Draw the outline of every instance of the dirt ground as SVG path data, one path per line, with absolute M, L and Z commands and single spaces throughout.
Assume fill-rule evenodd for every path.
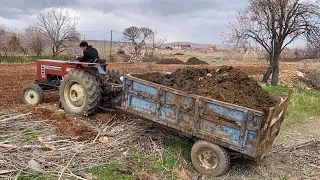
M 57 92 L 46 92 L 45 97 L 44 104 L 36 108 L 21 104 L 19 97 L 20 91 L 25 84 L 32 83 L 36 76 L 36 67 L 34 63 L 29 64 L 1 64 L 0 69 L 0 111 L 7 110 L 14 110 L 22 113 L 35 112 L 38 121 L 54 126 L 57 133 L 66 137 L 73 138 L 77 141 L 93 141 L 101 129 L 102 124 L 110 124 L 119 129 L 119 132 L 122 136 L 125 128 L 120 125 L 116 126 L 117 122 L 125 120 L 124 116 L 116 112 L 108 112 L 102 111 L 98 112 L 86 120 L 79 117 L 75 117 L 65 114 L 57 109 L 57 103 L 59 98 Z M 320 126 L 320 120 L 314 119 L 309 121 L 303 126 L 299 127 L 281 133 L 272 152 L 265 159 L 263 163 L 258 166 L 250 163 L 233 161 L 231 171 L 220 179 L 276 179 L 290 177 L 296 177 L 296 179 L 320 179 L 319 169 L 320 165 L 319 152 L 319 132 L 316 128 Z M 119 69 L 126 73 L 139 73 L 148 71 L 153 72 L 166 72 L 175 70 L 182 67 L 187 67 L 186 65 L 158 64 L 142 64 L 138 67 L 132 64 L 122 63 L 109 64 L 109 69 Z M 296 71 L 302 68 L 315 68 L 320 67 L 320 62 L 309 62 L 308 64 L 301 62 L 299 63 L 281 63 L 280 72 L 280 83 L 294 85 L 299 83 Z M 236 62 L 227 62 L 225 63 L 216 63 L 203 67 L 212 68 L 218 68 L 224 65 L 231 65 L 238 68 L 252 77 L 260 79 L 267 66 L 265 63 L 260 63 L 244 64 Z M 141 137 L 148 130 L 144 129 L 140 131 Z M 150 138 L 146 136 L 146 139 L 140 138 L 139 141 L 144 142 Z M 130 134 L 131 135 L 125 138 L 119 136 L 119 140 L 123 140 L 134 135 Z M 122 154 L 126 149 L 121 149 Z M 138 131 L 138 129 L 133 129 L 133 131 Z
M 195 57 L 191 57 L 193 58 L 189 58 L 186 63 L 188 65 L 208 65 L 208 63 L 199 59 Z
M 176 58 L 169 58 L 167 59 L 163 59 L 157 62 L 156 64 L 184 64 L 184 62 Z

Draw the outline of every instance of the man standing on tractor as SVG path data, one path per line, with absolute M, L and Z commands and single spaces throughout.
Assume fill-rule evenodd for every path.
M 84 41 L 82 42 L 81 42 L 79 46 L 80 46 L 80 47 L 83 51 L 83 57 L 76 58 L 81 62 L 85 62 L 94 63 L 98 61 L 99 59 L 98 51 L 90 45 L 88 45 L 88 43 Z

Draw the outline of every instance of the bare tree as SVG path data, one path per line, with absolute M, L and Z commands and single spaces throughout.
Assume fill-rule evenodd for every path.
M 270 65 L 263 77 L 262 81 L 266 84 L 272 73 L 271 85 L 278 85 L 279 67 L 279 57 L 284 48 L 291 43 L 298 37 L 306 34 L 310 27 L 315 27 L 319 26 L 319 13 L 320 9 L 317 3 L 303 0 L 248 0 L 249 5 L 238 17 L 236 22 L 231 22 L 229 26 L 232 32 L 224 36 L 227 37 L 226 42 L 239 46 L 246 44 L 253 40 L 261 45 L 268 53 Z
M 311 56 L 318 58 L 320 55 L 320 28 L 318 27 L 311 27 L 307 33 L 307 34 L 306 38 L 307 36 L 308 45 L 308 49 L 311 50 Z M 319 20 L 320 22 L 320 19 Z
M 76 31 L 77 19 L 70 15 L 69 11 L 65 9 L 61 8 L 53 8 L 49 10 L 50 11 L 39 13 L 38 16 L 38 27 L 41 33 L 43 34 L 50 39 L 52 44 L 52 48 L 53 58 L 55 58 L 61 53 L 65 51 L 68 46 L 69 42 L 79 41 L 80 37 L 80 34 Z
M 44 35 L 43 35 L 37 27 L 31 26 L 32 27 L 28 27 L 22 35 L 22 47 L 26 48 L 34 52 L 37 56 L 41 56 L 41 53 L 48 47 L 49 43 L 49 39 Z
M 8 49 L 11 53 L 11 56 L 15 56 L 14 55 L 13 53 L 18 52 L 20 51 L 21 43 L 21 41 L 18 34 L 16 34 L 12 33 L 10 37 L 10 39 L 8 43 Z
M 134 53 L 138 56 L 139 53 L 143 45 L 147 43 L 146 41 L 151 40 L 154 34 L 154 33 L 151 29 L 144 27 L 139 28 L 135 26 L 131 26 L 133 27 L 126 28 L 123 32 L 123 36 L 125 40 L 129 41 L 133 44 L 134 48 Z
M 1 52 L 2 52 L 6 55 L 4 56 L 7 57 L 7 55 L 9 48 L 9 43 L 11 36 L 9 31 L 4 27 L 1 27 L 0 25 L 0 56 L 2 56 Z

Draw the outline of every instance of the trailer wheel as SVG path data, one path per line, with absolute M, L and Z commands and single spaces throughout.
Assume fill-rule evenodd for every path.
M 80 69 L 69 71 L 67 75 L 63 79 L 61 83 L 59 92 L 61 104 L 67 113 L 73 114 L 84 115 L 88 115 L 94 112 L 100 104 L 101 96 L 100 88 L 95 76 L 92 75 Z
M 36 84 L 29 84 L 25 85 L 23 89 L 22 89 L 20 93 L 20 97 L 21 101 L 25 104 L 29 104 L 34 106 L 39 104 L 43 102 L 44 98 L 44 93 L 42 88 Z
M 191 159 L 194 166 L 197 171 L 205 175 L 214 176 L 219 176 L 224 174 L 229 170 L 230 166 L 230 157 L 227 151 L 223 148 L 215 144 L 206 141 L 200 140 L 193 145 L 191 153 Z

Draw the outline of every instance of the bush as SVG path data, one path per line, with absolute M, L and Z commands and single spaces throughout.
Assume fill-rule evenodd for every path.
M 119 50 L 118 49 L 117 54 L 125 54 L 125 51 L 123 50 Z

